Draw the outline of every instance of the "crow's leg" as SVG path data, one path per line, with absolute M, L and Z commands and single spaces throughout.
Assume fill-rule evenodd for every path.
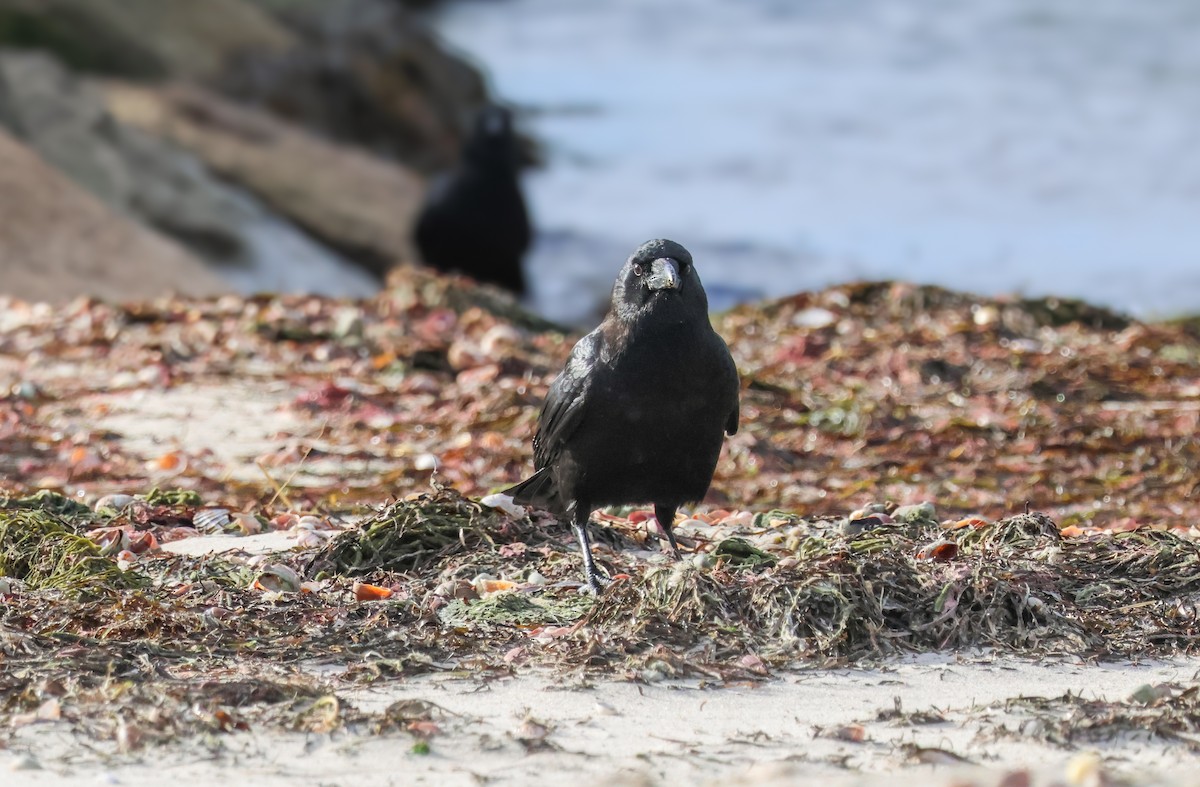
M 676 510 L 676 506 L 672 506 L 655 504 L 654 509 L 655 517 L 661 530 L 665 533 L 669 546 L 669 550 L 675 559 L 680 559 L 681 555 L 673 531 L 673 527 Z M 661 551 L 668 552 L 667 548 Z
M 591 512 L 589 507 L 576 505 L 572 513 L 572 521 L 579 543 L 583 557 L 586 579 L 589 588 L 599 596 L 609 581 L 596 567 L 592 553 L 588 527 Z

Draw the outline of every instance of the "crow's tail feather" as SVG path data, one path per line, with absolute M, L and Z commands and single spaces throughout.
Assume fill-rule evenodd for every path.
M 527 479 L 503 492 L 511 496 L 516 503 L 555 511 L 558 507 L 558 495 L 549 468 L 543 468 Z

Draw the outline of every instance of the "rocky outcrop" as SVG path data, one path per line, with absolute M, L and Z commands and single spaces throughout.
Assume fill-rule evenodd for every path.
M 197 82 L 265 109 L 318 133 L 431 171 L 452 163 L 474 112 L 487 100 L 483 79 L 474 67 L 448 52 L 400 0 L 55 0 L 0 0 L 0 46 L 43 49 L 77 70 L 127 78 Z
M 0 52 L 0 123 L 83 188 L 121 212 L 134 216 L 211 251 L 217 258 L 237 256 L 241 246 L 236 229 L 240 212 L 233 197 L 209 176 L 196 161 L 141 131 L 124 128 L 110 116 L 99 94 L 43 53 Z
M 303 227 L 307 232 L 381 273 L 401 261 L 413 259 L 408 232 L 424 191 L 424 181 L 402 166 L 317 138 L 261 112 L 235 105 L 201 88 L 183 86 L 167 89 L 112 83 L 105 90 L 110 110 L 121 122 L 158 135 L 190 151 L 224 177 L 248 189 L 279 214 Z
M 0 271 L 0 293 L 28 300 L 62 301 L 83 294 L 115 300 L 145 299 L 172 291 L 195 295 L 210 295 L 230 289 L 200 261 L 176 245 L 120 215 L 80 189 L 41 160 L 39 156 L 0 130 Z
M 442 169 L 457 159 L 460 139 L 487 94 L 479 71 L 448 53 L 408 10 L 409 0 L 0 0 L 0 128 L 5 128 L 109 206 L 181 241 L 195 254 L 222 266 L 221 274 L 244 288 L 302 288 L 303 268 L 339 266 L 338 251 L 370 271 L 345 273 L 350 290 L 315 289 L 332 294 L 356 294 L 373 289 L 386 270 L 413 257 L 408 236 L 425 184 L 413 171 Z M 59 61 L 114 79 L 111 108 Z M 295 270 L 293 278 L 256 282 L 252 273 L 265 258 Z M 9 45 L 41 51 L 7 55 Z
M 191 154 L 144 131 L 121 124 L 107 111 L 100 94 L 42 53 L 0 53 L 0 122 L 75 182 L 119 212 L 138 219 L 178 239 L 195 254 L 215 264 L 220 275 L 244 291 L 289 291 L 317 289 L 337 295 L 365 295 L 375 291 L 379 282 L 312 241 L 309 237 L 270 215 L 256 201 L 217 178 Z
M 449 53 L 404 5 L 394 0 L 326 0 L 282 3 L 269 0 L 255 0 L 276 12 L 302 43 L 284 53 L 256 52 L 242 58 L 221 82 L 222 91 L 241 100 L 258 103 L 274 113 L 334 139 L 359 145 L 376 153 L 408 162 L 426 172 L 444 168 L 453 161 L 476 113 L 488 98 L 485 83 L 477 69 Z
M 235 57 L 248 52 L 279 53 L 295 46 L 297 42 L 288 29 L 267 12 L 241 0 L 35 0 L 0 0 L 0 44 L 47 50 L 75 69 L 127 76 L 208 79 L 219 75 Z

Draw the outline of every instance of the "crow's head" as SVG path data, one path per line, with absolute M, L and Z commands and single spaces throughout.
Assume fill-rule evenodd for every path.
M 626 262 L 618 276 L 612 293 L 612 310 L 621 320 L 633 320 L 648 314 L 658 314 L 680 321 L 698 314 L 707 316 L 707 299 L 699 277 L 694 268 L 691 254 L 681 245 L 670 240 L 656 239 L 642 244 Z
M 514 131 L 511 112 L 506 108 L 496 105 L 487 105 L 478 114 L 470 136 L 464 148 L 464 158 L 471 165 L 480 169 L 490 169 L 517 170 L 519 163 L 519 151 Z

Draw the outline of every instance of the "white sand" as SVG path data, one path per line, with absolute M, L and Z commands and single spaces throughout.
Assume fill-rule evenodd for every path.
M 986 733 L 990 725 L 1030 726 L 1032 715 L 994 705 L 1021 695 L 1059 696 L 1065 692 L 1122 700 L 1144 683 L 1195 683 L 1200 661 L 1091 665 L 937 656 L 904 661 L 881 669 L 804 671 L 785 674 L 763 684 L 711 689 L 696 681 L 653 684 L 565 679 L 537 672 L 489 682 L 459 675 L 439 675 L 338 692 L 339 700 L 376 712 L 401 699 L 421 699 L 445 709 L 435 717 L 442 732 L 432 739 L 430 755 L 413 755 L 408 733 L 339 732 L 331 736 L 258 731 L 221 735 L 216 752 L 193 741 L 145 749 L 132 756 L 112 758 L 113 742 L 74 740 L 62 723 L 34 725 L 15 731 L 8 754 L 0 753 L 0 782 L 6 785 L 185 784 L 194 787 L 209 785 L 337 785 L 616 784 L 953 784 L 969 773 L 982 785 L 997 784 L 1003 771 L 1028 766 L 1037 774 L 1035 784 L 1066 783 L 1068 762 L 1096 749 L 1107 772 L 1134 778 L 1137 784 L 1200 784 L 1196 760 L 1182 745 L 1136 736 L 1073 748 L 1056 748 L 1027 737 L 996 738 Z M 903 727 L 875 719 L 878 711 L 893 708 L 897 696 L 906 711 L 940 709 L 947 723 Z M 978 765 L 916 764 L 904 744 L 954 753 Z M 853 723 L 862 723 L 865 739 L 858 743 L 831 738 L 829 731 Z M 531 751 L 518 738 L 538 738 L 543 725 L 545 746 Z M 948 753 L 927 753 L 934 760 L 949 759 Z

